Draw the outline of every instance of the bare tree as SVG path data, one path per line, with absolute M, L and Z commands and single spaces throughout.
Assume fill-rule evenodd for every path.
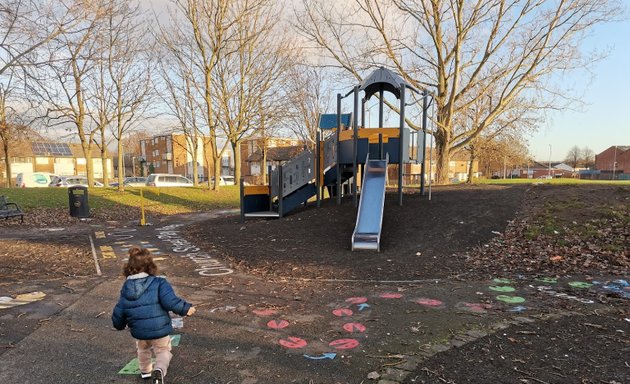
M 5 81 L 0 83 L 0 144 L 2 145 L 3 159 L 5 164 L 6 178 L 6 187 L 9 188 L 12 186 L 11 179 L 12 170 L 11 169 L 11 151 L 12 147 L 20 138 L 25 136 L 27 128 L 21 121 L 18 111 L 13 108 L 10 104 L 11 89 L 11 77 L 6 76 Z
M 581 149 L 577 146 L 572 146 L 569 150 L 565 158 L 565 161 L 575 170 L 579 165 L 582 159 L 582 153 Z
M 104 165 L 103 174 L 103 182 L 107 185 L 108 177 L 107 168 L 105 168 L 109 131 L 117 144 L 117 165 L 119 170 L 124 170 L 124 148 L 122 139 L 125 133 L 132 129 L 139 118 L 147 118 L 147 112 L 150 107 L 154 90 L 152 78 L 155 62 L 152 42 L 146 31 L 144 22 L 140 18 L 139 5 L 123 0 L 108 0 L 103 3 L 105 15 L 103 31 L 97 42 L 101 46 L 95 69 L 92 75 L 95 93 L 93 101 L 94 120 L 100 136 L 101 159 Z M 124 172 L 118 172 L 118 190 L 124 190 Z
M 65 29 L 70 27 L 76 22 L 76 18 L 69 14 L 52 22 L 50 17 L 53 13 L 54 2 L 43 0 L 4 0 L 0 5 L 0 76 L 13 68 L 37 62 L 36 50 L 58 36 Z
M 57 37 L 46 44 L 46 52 L 48 59 L 36 67 L 37 71 L 33 70 L 29 75 L 31 90 L 45 103 L 47 121 L 50 127 L 62 126 L 76 134 L 80 142 L 86 163 L 86 169 L 89 187 L 94 185 L 94 172 L 92 160 L 95 138 L 98 131 L 91 120 L 93 113 L 90 109 L 91 102 L 95 96 L 95 89 L 90 87 L 89 75 L 95 70 L 98 59 L 101 55 L 97 37 L 104 31 L 107 9 L 104 4 L 78 0 L 67 5 L 62 2 L 52 17 L 55 21 L 70 16 L 78 21 L 72 28 L 63 30 Z
M 243 139 L 255 133 L 264 139 L 284 115 L 286 110 L 281 95 L 281 78 L 292 66 L 294 62 L 291 54 L 294 50 L 288 40 L 284 38 L 275 17 L 280 11 L 271 0 L 238 1 L 235 9 L 239 16 L 232 25 L 231 31 L 234 38 L 227 43 L 227 49 L 220 58 L 214 74 L 215 79 L 218 120 L 218 126 L 225 134 L 233 149 L 235 166 L 235 180 L 239 180 L 241 175 L 241 157 L 240 144 Z
M 582 147 L 581 152 L 580 165 L 585 168 L 589 168 L 589 169 L 595 166 L 595 154 L 593 150 L 588 147 Z
M 288 110 L 287 123 L 292 132 L 310 148 L 314 147 L 316 143 L 316 133 L 318 129 L 319 118 L 320 114 L 326 112 L 330 105 L 330 96 L 332 92 L 325 80 L 326 71 L 322 68 L 303 64 L 296 65 L 288 72 L 286 90 L 285 90 L 289 105 Z
M 336 7 L 323 0 L 303 0 L 304 6 L 296 26 L 308 39 L 314 43 L 341 68 L 360 80 L 362 70 L 376 64 L 385 65 L 397 71 L 415 88 L 432 90 L 435 101 L 435 136 L 438 156 L 437 160 L 438 182 L 448 182 L 448 163 L 450 154 L 461 149 L 500 118 L 518 102 L 530 110 L 561 109 L 574 100 L 566 96 L 573 94 L 552 81 L 552 74 L 583 68 L 593 63 L 593 57 L 584 57 L 579 48 L 583 38 L 595 25 L 612 20 L 621 11 L 620 2 L 607 0 L 541 1 L 472 0 L 468 1 L 418 0 L 354 0 Z M 489 98 L 488 107 L 476 126 L 460 131 L 456 124 L 457 116 L 463 113 L 480 98 Z M 411 122 L 411 128 L 419 128 Z

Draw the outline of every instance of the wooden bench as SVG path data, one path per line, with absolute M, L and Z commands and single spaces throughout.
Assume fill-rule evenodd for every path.
M 6 196 L 0 194 L 0 218 L 4 218 L 7 220 L 12 217 L 20 217 L 22 224 L 23 222 L 23 212 L 17 204 L 12 202 L 8 202 Z

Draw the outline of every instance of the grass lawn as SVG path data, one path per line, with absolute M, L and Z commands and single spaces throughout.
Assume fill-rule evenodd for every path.
M 630 185 L 630 180 L 617 180 L 613 181 L 609 180 L 588 180 L 568 178 L 542 179 L 527 179 L 517 178 L 511 179 L 475 179 L 475 183 L 480 184 L 529 184 L 538 183 L 558 185 L 594 184 L 623 185 Z
M 126 206 L 136 208 L 141 207 L 142 201 L 140 194 L 142 189 L 145 209 L 149 212 L 168 214 L 181 213 L 227 208 L 239 208 L 239 186 L 221 186 L 219 190 L 215 191 L 202 187 L 195 187 L 143 188 L 126 188 L 123 193 L 113 188 L 91 188 L 88 192 L 88 204 L 91 209 L 106 209 L 110 207 Z M 0 188 L 0 195 L 6 195 L 9 202 L 15 202 L 26 212 L 38 208 L 60 208 L 67 209 L 69 203 L 68 190 L 64 188 Z

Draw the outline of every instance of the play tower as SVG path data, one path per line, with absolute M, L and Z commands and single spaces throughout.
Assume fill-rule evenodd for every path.
M 344 192 L 352 193 L 354 206 L 358 207 L 356 223 L 351 242 L 352 249 L 365 249 L 380 250 L 380 243 L 388 164 L 398 164 L 398 203 L 402 206 L 403 165 L 409 161 L 410 134 L 405 125 L 406 90 L 417 91 L 395 73 L 382 67 L 373 72 L 362 82 L 345 95 L 337 94 L 337 113 L 321 115 L 315 151 L 304 151 L 299 156 L 269 172 L 269 184 L 261 186 L 245 186 L 241 180 L 241 216 L 243 220 L 249 217 L 280 217 L 315 197 L 319 208 L 324 189 L 341 204 Z M 391 92 L 399 101 L 399 127 L 383 127 L 384 117 L 384 92 Z M 378 127 L 368 128 L 365 123 L 365 102 L 377 94 L 379 101 Z M 344 114 L 341 110 L 342 99 L 353 96 L 353 112 Z M 329 135 L 321 135 L 325 131 L 329 131 Z M 321 136 L 326 136 L 326 140 L 320 140 Z M 361 115 L 361 127 L 358 123 Z M 365 94 L 360 100 L 360 93 Z

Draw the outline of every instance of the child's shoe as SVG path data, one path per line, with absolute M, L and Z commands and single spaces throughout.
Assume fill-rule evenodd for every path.
M 146 372 L 142 372 L 140 373 L 141 379 L 147 379 L 151 378 L 152 374 L 151 372 L 145 373 Z
M 162 371 L 160 368 L 156 368 L 152 373 L 151 376 L 152 384 L 164 384 L 163 372 Z

